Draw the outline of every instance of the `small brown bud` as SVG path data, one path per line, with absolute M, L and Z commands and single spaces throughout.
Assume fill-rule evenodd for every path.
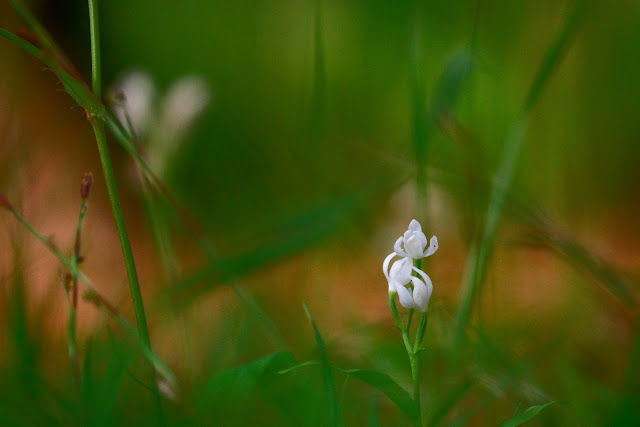
M 82 179 L 81 188 L 81 195 L 82 199 L 87 199 L 89 195 L 90 190 L 93 183 L 93 175 L 90 173 L 85 173 Z
M 0 193 L 0 207 L 4 207 L 3 208 L 13 211 L 13 207 L 3 194 Z
M 71 289 L 71 285 L 72 277 L 71 273 L 68 272 L 64 274 L 63 281 L 63 285 L 66 291 L 69 292 Z

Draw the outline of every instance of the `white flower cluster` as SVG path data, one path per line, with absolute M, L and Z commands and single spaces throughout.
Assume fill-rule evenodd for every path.
M 183 76 L 170 86 L 163 97 L 157 99 L 155 85 L 150 75 L 140 70 L 127 73 L 113 87 L 114 112 L 124 127 L 132 131 L 136 139 L 145 141 L 145 158 L 151 169 L 158 175 L 162 176 L 179 146 L 185 140 L 185 136 L 208 105 L 210 98 L 208 86 L 202 77 L 194 75 Z
M 383 265 L 383 270 L 389 286 L 389 293 L 398 293 L 400 304 L 407 308 L 413 309 L 422 312 L 426 312 L 433 289 L 432 281 L 427 274 L 414 266 L 414 260 L 431 256 L 438 248 L 438 242 L 435 235 L 428 241 L 418 221 L 414 219 L 410 224 L 408 230 L 395 242 L 394 251 L 385 258 Z M 401 258 L 393 263 L 389 269 L 390 262 L 396 256 Z M 413 275 L 414 271 L 417 275 Z

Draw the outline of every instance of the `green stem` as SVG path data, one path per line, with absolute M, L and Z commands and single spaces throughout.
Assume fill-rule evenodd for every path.
M 72 367 L 76 384 L 80 390 L 81 381 L 79 365 L 77 355 L 77 311 L 78 289 L 78 270 L 80 255 L 80 244 L 81 232 L 86 212 L 86 207 L 87 203 L 85 198 L 83 198 L 81 204 L 75 237 L 75 241 L 71 261 L 72 268 L 71 271 L 71 286 L 69 290 L 70 298 L 70 306 L 68 327 L 69 343 L 69 353 L 72 364 Z
M 132 249 L 118 193 L 117 186 L 108 148 L 103 124 L 97 117 L 89 117 L 95 135 L 108 194 L 112 208 L 119 236 L 129 283 L 139 332 L 141 337 L 146 344 L 150 345 L 149 335 L 142 297 Z M 101 91 L 100 51 L 97 0 L 89 0 L 91 39 L 93 90 L 98 97 Z
M 409 309 L 407 313 L 407 317 L 406 328 L 409 333 L 412 322 L 413 314 L 414 314 L 414 310 L 413 309 Z
M 418 411 L 419 419 L 421 419 L 421 400 L 420 393 L 419 370 L 419 365 L 418 354 L 411 352 L 409 354 L 413 385 L 413 394 L 415 403 Z
M 152 350 L 142 296 L 132 249 L 118 193 L 117 186 L 109 153 L 103 123 L 97 117 L 91 116 L 89 120 L 93 128 L 97 143 L 106 184 L 120 240 L 134 308 L 139 335 L 146 349 Z M 100 100 L 102 91 L 101 82 L 101 59 L 99 25 L 99 20 L 97 0 L 88 0 L 90 28 L 92 67 L 92 88 L 96 97 Z M 160 423 L 164 425 L 164 419 L 162 411 L 162 401 L 156 393 L 154 401 Z M 155 380 L 153 385 L 157 392 L 157 384 Z M 157 377 L 154 371 L 153 378 Z
M 101 56 L 100 43 L 99 20 L 97 0 L 88 0 L 89 15 L 90 23 L 91 50 L 92 68 L 92 88 L 95 95 L 100 99 L 102 90 L 101 83 Z
M 427 313 L 421 313 L 420 320 L 420 324 L 419 324 L 414 343 L 413 349 L 413 353 L 418 353 L 419 348 L 422 343 L 424 336 L 427 324 Z
M 398 311 L 395 300 L 396 292 L 389 292 L 389 305 L 397 327 L 401 330 L 403 340 L 406 350 L 411 358 L 412 348 L 408 332 L 402 319 Z
M 454 326 L 454 343 L 459 347 L 466 339 L 466 327 L 470 319 L 475 303 L 480 297 L 490 257 L 493 251 L 494 242 L 503 212 L 507 194 L 510 188 L 518 158 L 524 141 L 524 135 L 531 112 L 537 104 L 554 70 L 558 67 L 563 56 L 571 45 L 574 39 L 585 12 L 587 0 L 578 0 L 575 5 L 573 12 L 558 37 L 549 47 L 538 69 L 518 118 L 513 124 L 504 146 L 500 165 L 498 169 L 485 216 L 483 228 L 479 238 L 474 241 L 467 262 L 464 291 L 461 303 Z
M 150 341 L 149 336 L 143 302 L 141 293 L 134 259 L 130 241 L 124 218 L 124 216 L 118 194 L 117 187 L 107 145 L 103 126 L 96 118 L 90 119 L 95 134 L 98 147 L 108 193 L 112 208 L 120 240 L 132 297 L 135 314 L 139 332 L 142 339 L 149 345 Z
M 419 418 L 419 425 L 421 425 L 420 395 L 419 378 L 419 362 L 417 354 L 414 350 L 410 340 L 409 333 L 398 311 L 395 300 L 396 292 L 389 292 L 389 305 L 393 316 L 397 326 L 401 331 L 404 344 L 409 358 L 412 377 L 414 401 L 415 401 Z

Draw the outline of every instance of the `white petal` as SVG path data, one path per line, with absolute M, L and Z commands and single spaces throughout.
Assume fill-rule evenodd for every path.
M 115 111 L 116 115 L 126 129 L 130 122 L 136 135 L 139 136 L 146 132 L 151 119 L 152 111 L 151 111 L 153 99 L 155 95 L 155 89 L 154 84 L 150 76 L 144 71 L 137 70 L 129 72 L 119 79 L 114 86 L 114 91 L 124 99 Z
M 415 232 L 415 235 L 419 240 L 420 241 L 421 253 L 423 253 L 428 243 L 428 241 L 424 233 L 420 231 L 419 232 Z
M 417 220 L 413 219 L 410 223 L 408 229 L 414 231 L 420 231 L 422 230 L 421 225 Z
M 388 293 L 397 292 L 397 287 L 394 281 L 388 281 Z
M 405 242 L 404 246 L 406 251 L 411 258 L 416 259 L 422 258 L 423 251 L 419 237 L 414 234 L 407 240 Z
M 186 129 L 190 127 L 193 122 L 202 112 L 209 102 L 209 91 L 208 86 L 202 77 L 194 75 L 190 75 L 182 78 L 175 82 L 169 89 L 165 96 L 161 111 L 163 124 L 169 132 L 181 133 Z
M 413 293 L 413 299 L 416 306 L 419 311 L 423 312 L 427 311 L 429 301 L 430 297 L 428 290 L 424 282 L 416 277 L 412 277 L 411 280 L 413 284 L 414 288 Z
M 392 265 L 389 275 L 390 275 L 390 281 L 396 282 L 401 285 L 405 285 L 409 283 L 412 271 L 413 265 L 413 261 L 409 258 L 404 258 L 397 261 Z
M 403 240 L 403 237 L 401 237 L 397 239 L 394 245 L 394 250 L 397 255 L 402 257 L 406 257 L 409 255 L 402 249 L 401 244 Z
M 411 309 L 419 309 L 415 303 L 412 296 L 410 292 L 406 287 L 402 286 L 395 286 L 398 294 L 400 304 L 405 307 Z
M 388 269 L 389 264 L 392 258 L 396 255 L 394 251 L 385 258 L 385 259 L 383 263 L 383 272 L 388 281 L 390 280 Z
M 438 241 L 436 236 L 432 236 L 429 247 L 427 249 L 424 253 L 424 257 L 426 257 L 430 256 L 437 251 L 438 247 Z
M 419 269 L 413 266 L 413 270 L 417 272 L 422 278 L 422 280 L 425 284 L 427 289 L 428 297 L 429 299 L 432 294 L 433 290 L 433 287 L 432 282 L 430 278 L 426 273 Z

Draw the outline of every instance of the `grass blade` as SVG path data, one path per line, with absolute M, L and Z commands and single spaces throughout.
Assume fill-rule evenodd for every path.
M 337 370 L 362 381 L 378 389 L 392 401 L 411 419 L 414 424 L 419 425 L 420 415 L 417 407 L 414 401 L 406 390 L 405 390 L 387 375 L 376 371 L 364 369 L 359 369 L 345 370 L 337 368 Z
M 376 388 L 386 396 L 393 402 L 409 417 L 414 424 L 419 425 L 420 415 L 415 402 L 407 391 L 405 390 L 390 377 L 386 374 L 371 370 L 363 369 L 343 369 L 330 365 L 331 368 L 345 374 L 349 377 L 353 377 L 362 381 Z M 281 374 L 287 374 L 296 371 L 300 368 L 319 365 L 323 363 L 313 360 L 290 367 L 279 372 Z
M 320 355 L 322 370 L 326 391 L 329 420 L 329 425 L 336 426 L 340 424 L 338 417 L 338 407 L 336 390 L 329 361 L 327 348 L 324 340 L 307 305 L 303 304 L 305 312 L 312 326 Z
M 576 5 L 572 14 L 559 36 L 549 48 L 536 74 L 519 117 L 515 122 L 506 141 L 500 165 L 498 170 L 485 217 L 485 222 L 481 237 L 473 243 L 467 263 L 465 275 L 465 286 L 463 298 L 457 315 L 454 333 L 455 342 L 459 344 L 462 339 L 475 302 L 481 293 L 481 289 L 486 273 L 488 261 L 492 252 L 495 235 L 503 212 L 506 197 L 511 183 L 530 113 L 537 103 L 543 90 L 548 82 L 553 72 L 559 64 L 563 54 L 568 48 L 573 40 L 583 16 L 585 7 L 587 1 L 579 1 Z
M 527 422 L 531 420 L 539 414 L 543 410 L 558 402 L 550 402 L 543 405 L 539 405 L 530 407 L 523 412 L 519 414 L 508 420 L 504 421 L 499 424 L 499 427 L 516 427 Z

